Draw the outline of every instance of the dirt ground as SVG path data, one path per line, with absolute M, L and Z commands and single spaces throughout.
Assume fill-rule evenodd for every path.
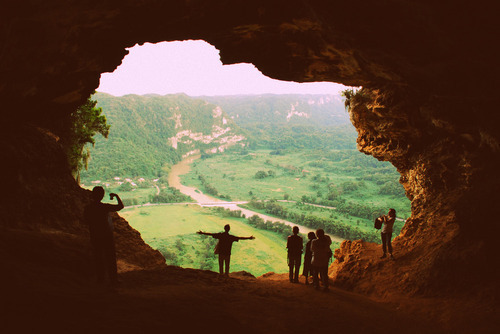
M 454 300 L 393 297 L 381 301 L 333 287 L 327 292 L 315 290 L 311 285 L 305 285 L 303 276 L 298 284 L 289 283 L 287 274 L 267 274 L 257 278 L 245 272 L 231 273 L 230 278 L 222 278 L 215 272 L 167 266 L 152 270 L 136 270 L 119 273 L 121 283 L 115 290 L 93 284 L 85 240 L 52 233 L 44 235 L 29 232 L 7 233 L 0 235 L 0 294 L 1 298 L 0 325 L 1 333 L 158 333 L 162 332 L 193 333 L 311 333 L 317 331 L 356 333 L 498 333 L 498 311 L 488 304 L 458 302 Z

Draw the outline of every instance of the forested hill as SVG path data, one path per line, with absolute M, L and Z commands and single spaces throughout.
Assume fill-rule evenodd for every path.
M 330 149 L 356 149 L 356 138 L 357 134 L 351 123 L 342 98 L 338 95 L 325 94 L 321 95 L 302 95 L 298 94 L 284 95 L 264 94 L 266 95 L 234 96 L 224 96 L 204 97 L 202 98 L 221 107 L 240 127 L 246 131 L 251 146 L 263 146 L 277 150 L 283 150 L 291 148 Z
M 158 174 L 165 163 L 174 163 L 180 160 L 185 154 L 194 150 L 200 150 L 201 152 L 222 150 L 232 145 L 242 145 L 246 139 L 234 121 L 223 112 L 220 107 L 201 99 L 191 97 L 181 94 L 163 96 L 153 95 L 140 96 L 136 95 L 129 95 L 118 97 L 102 93 L 96 93 L 92 98 L 98 101 L 97 106 L 103 110 L 111 127 L 108 139 L 97 136 L 95 146 L 91 151 L 91 158 L 88 171 L 82 171 L 82 178 L 91 177 L 109 178 L 116 176 L 153 176 Z
M 98 103 L 111 126 L 108 140 L 97 135 L 95 147 L 91 149 L 91 158 L 88 171 L 83 171 L 81 175 L 82 179 L 109 178 L 116 176 L 158 176 L 164 163 L 176 164 L 184 155 L 196 150 L 202 153 L 212 153 L 230 148 L 265 147 L 279 151 L 296 148 L 327 149 L 355 149 L 356 134 L 340 97 L 333 95 L 271 95 L 192 97 L 182 94 L 161 96 L 157 95 L 129 95 L 118 97 L 103 93 L 96 93 L 93 97 Z
M 341 97 L 337 95 L 311 95 L 293 94 L 281 95 L 266 94 L 262 95 L 252 95 L 220 96 L 202 97 L 206 100 L 219 106 L 242 127 L 258 124 L 265 122 L 278 126 L 293 125 L 299 125 L 304 126 L 309 125 L 321 127 L 326 126 L 333 126 L 350 124 L 349 117 Z

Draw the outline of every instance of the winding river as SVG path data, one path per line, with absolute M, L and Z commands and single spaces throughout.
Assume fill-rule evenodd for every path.
M 224 201 L 202 193 L 200 190 L 194 187 L 190 187 L 186 186 L 181 183 L 180 176 L 186 174 L 190 171 L 190 166 L 194 161 L 200 157 L 200 155 L 196 155 L 186 158 L 172 167 L 168 179 L 169 186 L 177 189 L 182 193 L 191 197 L 195 200 L 197 204 L 203 207 L 217 206 L 232 210 L 240 210 L 246 217 L 250 217 L 254 215 L 257 215 L 266 221 L 280 222 L 290 226 L 298 226 L 302 234 L 306 234 L 309 232 L 314 230 L 304 226 L 298 225 L 292 222 L 253 211 L 239 207 L 238 204 L 243 204 L 247 203 L 246 201 L 232 202 Z M 338 236 L 332 235 L 330 234 L 332 241 L 338 242 L 342 242 L 344 239 Z

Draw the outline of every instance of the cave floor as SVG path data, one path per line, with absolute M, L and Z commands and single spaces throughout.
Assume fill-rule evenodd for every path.
M 291 284 L 286 274 L 269 274 L 256 278 L 244 272 L 232 273 L 229 278 L 222 278 L 215 272 L 166 266 L 159 269 L 127 271 L 119 274 L 121 283 L 115 290 L 97 286 L 88 275 L 91 271 L 85 240 L 60 232 L 39 232 L 3 230 L 0 234 L 0 294 L 1 298 L 0 327 L 3 333 L 28 333 L 49 331 L 53 333 L 147 333 L 174 330 L 181 333 L 215 332 L 222 333 L 299 333 L 328 330 L 334 332 L 365 333 L 498 333 L 498 310 L 490 304 L 475 301 L 469 304 L 441 298 L 412 298 L 397 296 L 386 296 L 383 301 L 332 287 L 329 292 L 317 291 L 310 285 L 305 285 L 303 276 L 300 284 Z
M 353 333 L 443 333 L 443 329 L 432 321 L 408 312 L 394 304 L 377 302 L 366 297 L 334 288 L 327 292 L 315 290 L 312 286 L 305 286 L 303 277 L 300 284 L 290 284 L 285 274 L 271 274 L 266 277 L 255 278 L 245 273 L 232 273 L 230 278 L 221 278 L 214 272 L 168 266 L 161 270 L 127 272 L 120 275 L 121 285 L 115 289 L 99 287 L 89 283 L 75 282 L 57 285 L 35 284 L 24 287 L 14 283 L 4 296 L 3 324 L 12 332 L 28 332 L 46 329 L 56 332 L 74 333 L 103 332 L 146 332 L 175 330 L 184 333 L 210 332 L 229 333 L 300 333 L 319 330 L 346 331 Z M 42 282 L 51 277 L 43 277 Z

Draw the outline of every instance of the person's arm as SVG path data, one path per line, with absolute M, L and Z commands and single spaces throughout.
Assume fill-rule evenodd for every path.
M 197 231 L 196 233 L 201 235 L 205 235 L 214 236 L 214 233 L 211 233 L 203 232 L 200 230 L 201 231 Z
M 252 240 L 256 238 L 253 236 L 249 236 L 251 237 L 238 237 L 239 240 Z
M 113 211 L 119 211 L 124 208 L 124 205 L 120 197 L 115 193 L 111 193 L 110 195 L 110 199 L 116 198 L 118 203 L 119 204 L 113 205 L 111 205 L 113 209 Z

